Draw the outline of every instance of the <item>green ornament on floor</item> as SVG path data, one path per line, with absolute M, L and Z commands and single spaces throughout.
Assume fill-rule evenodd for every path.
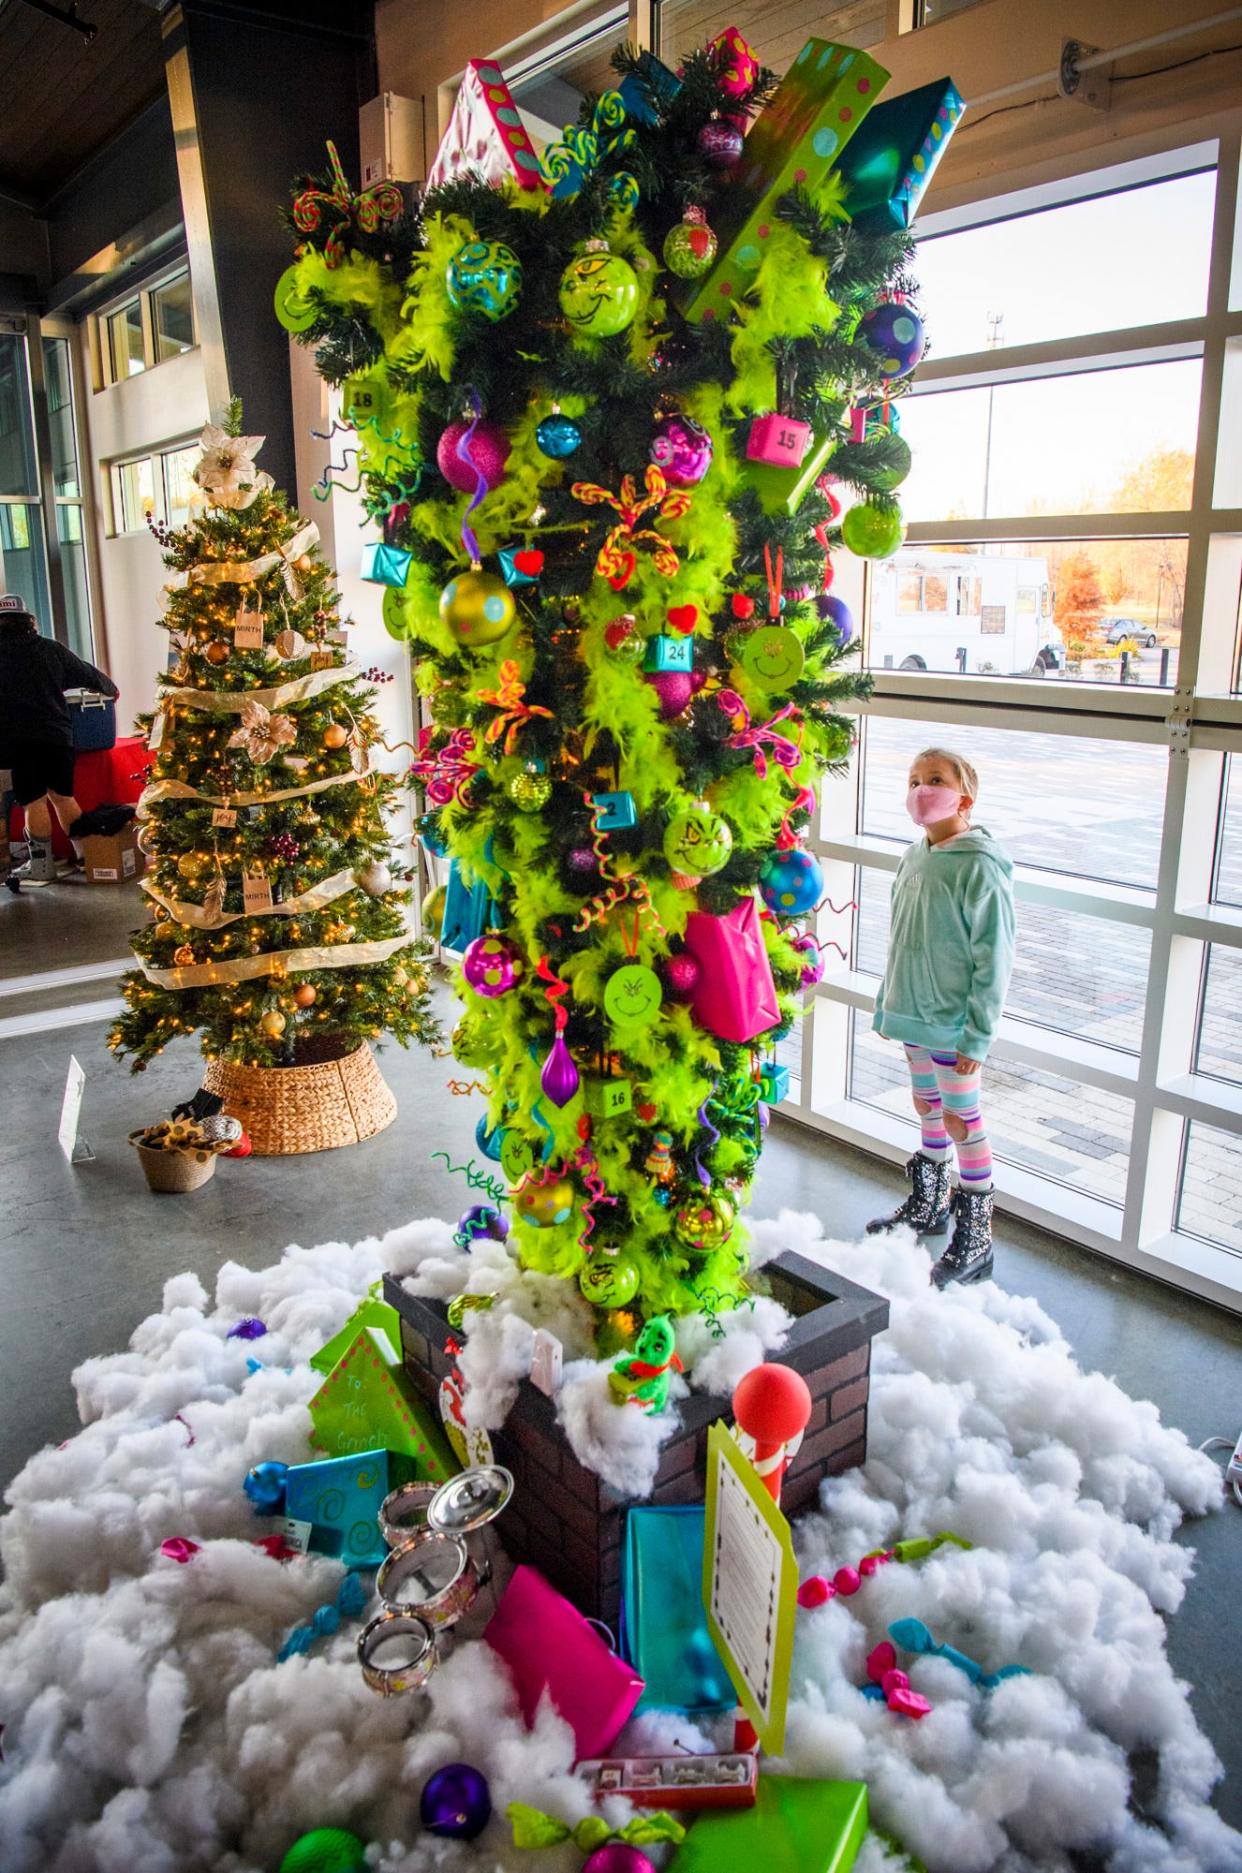
M 280 1863 L 279 1873 L 366 1873 L 365 1844 L 352 1831 L 342 1828 L 319 1828 L 306 1833 L 292 1845 Z

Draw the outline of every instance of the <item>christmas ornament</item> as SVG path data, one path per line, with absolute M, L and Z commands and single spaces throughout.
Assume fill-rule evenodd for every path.
M 791 1076 L 788 1066 L 771 1061 L 765 1064 L 761 1072 L 760 1081 L 760 1097 L 765 1104 L 778 1105 L 789 1096 Z
M 878 368 L 881 376 L 887 379 L 894 379 L 905 375 L 917 365 L 924 349 L 925 337 L 922 321 L 912 307 L 900 301 L 883 301 L 864 315 L 859 324 L 858 334 L 880 357 Z
M 194 948 L 188 944 L 182 944 L 173 953 L 173 961 L 175 965 L 184 966 L 192 964 L 196 960 Z
M 537 1228 L 557 1227 L 568 1219 L 572 1213 L 574 1198 L 574 1187 L 567 1178 L 555 1178 L 545 1183 L 531 1182 L 515 1193 L 512 1200 L 515 1213 L 522 1220 Z
M 323 732 L 322 739 L 324 746 L 332 750 L 340 749 L 346 744 L 349 738 L 349 730 L 343 725 L 334 723 L 329 725 Z
M 562 275 L 558 296 L 561 310 L 573 330 L 594 337 L 613 336 L 626 329 L 635 318 L 639 297 L 638 278 L 625 258 L 610 252 L 605 241 L 587 242 L 584 251 L 568 264 Z
M 744 134 L 734 125 L 723 120 L 712 120 L 703 125 L 698 134 L 697 143 L 700 154 L 711 167 L 723 170 L 733 169 L 741 159 L 744 146 Z
M 191 851 L 182 855 L 177 861 L 177 870 L 180 876 L 192 883 L 201 882 L 211 874 L 214 868 L 214 861 L 207 854 Z
M 647 678 L 652 688 L 658 693 L 661 718 L 667 721 L 676 718 L 686 708 L 695 692 L 693 674 L 676 671 L 655 673 Z
M 604 992 L 604 1007 L 609 1020 L 618 1027 L 648 1026 L 658 1017 L 663 998 L 663 990 L 659 977 L 654 970 L 639 962 L 627 962 L 613 972 L 606 982 Z
M 663 245 L 663 257 L 666 267 L 680 278 L 696 279 L 709 269 L 717 253 L 717 238 L 707 224 L 706 212 L 701 206 L 687 207 L 682 221 L 669 230 Z
M 417 832 L 427 852 L 434 856 L 444 856 L 447 852 L 447 844 L 442 833 L 437 813 L 427 811 L 416 820 Z
M 779 1023 L 780 1012 L 755 900 L 749 896 L 724 916 L 694 910 L 686 921 L 685 945 L 700 964 L 700 975 L 690 1004 L 697 1023 L 719 1038 L 740 1043 L 753 1039 Z
M 473 568 L 453 579 L 443 590 L 440 600 L 440 617 L 460 643 L 473 649 L 496 641 L 510 630 L 516 615 L 515 602 L 503 579 L 496 574 Z
M 672 818 L 664 831 L 663 851 L 672 873 L 695 882 L 720 870 L 728 863 L 733 844 L 733 833 L 728 821 L 714 811 L 706 801 L 695 801 Z
M 544 187 L 536 158 L 512 96 L 499 67 L 487 59 L 467 61 L 448 125 L 426 179 L 424 189 L 435 188 L 449 181 L 482 180 L 495 184 L 514 178 L 522 189 L 536 190 Z
M 267 852 L 291 865 L 300 856 L 301 846 L 297 839 L 289 831 L 282 831 L 272 835 L 266 842 Z
M 599 1307 L 623 1307 L 637 1294 L 640 1283 L 640 1271 L 632 1258 L 622 1253 L 607 1255 L 599 1250 L 580 1272 L 578 1278 L 580 1290 L 588 1301 Z
M 228 739 L 227 748 L 242 748 L 255 765 L 266 765 L 281 748 L 292 745 L 298 739 L 296 726 L 291 716 L 271 713 L 264 705 L 248 700 L 241 710 L 241 724 Z
M 607 1843 L 594 1851 L 583 1864 L 581 1873 L 655 1873 L 654 1863 L 639 1849 L 625 1842 L 615 1841 Z
M 829 593 L 822 593 L 815 599 L 815 608 L 822 620 L 833 625 L 836 630 L 839 642 L 843 645 L 849 643 L 855 635 L 855 623 L 852 612 L 843 600 Z
M 552 780 L 547 774 L 526 769 L 511 777 L 507 785 L 508 796 L 518 810 L 527 813 L 540 812 L 550 799 L 553 789 Z
M 270 1039 L 278 1039 L 285 1031 L 287 1025 L 285 1016 L 278 1011 L 272 1010 L 263 1015 L 260 1022 L 261 1029 Z
M 476 240 L 467 243 L 456 252 L 449 264 L 447 278 L 447 293 L 452 304 L 464 310 L 481 312 L 490 321 L 500 321 L 516 309 L 522 286 L 522 265 L 517 255 L 503 242 Z
M 476 993 L 488 999 L 495 999 L 505 994 L 520 982 L 524 973 L 524 964 L 518 947 L 508 939 L 497 934 L 488 934 L 475 939 L 467 948 L 463 957 L 463 973 L 466 981 Z
M 612 653 L 620 663 L 636 664 L 644 660 L 646 645 L 642 636 L 636 631 L 631 631 L 608 645 Z
M 381 861 L 373 860 L 355 874 L 360 887 L 371 897 L 381 897 L 392 888 L 393 880 L 390 868 Z
M 629 1081 L 622 1077 L 587 1079 L 584 1088 L 584 1104 L 586 1111 L 593 1116 L 606 1119 L 620 1116 L 632 1109 L 632 1091 Z
M 717 71 L 720 90 L 732 101 L 738 102 L 749 93 L 758 78 L 760 66 L 754 51 L 735 26 L 730 26 L 714 38 L 709 49 Z
M 728 1241 L 736 1220 L 737 1208 L 732 1199 L 723 1192 L 708 1192 L 691 1198 L 675 1212 L 673 1225 L 674 1233 L 683 1246 L 701 1253 L 710 1253 L 720 1248 Z
M 286 1853 L 280 1864 L 279 1873 L 367 1873 L 364 1843 L 358 1836 L 346 1829 L 332 1827 L 312 1830 L 299 1838 Z
M 502 1131 L 500 1139 L 500 1161 L 505 1174 L 511 1185 L 517 1185 L 534 1167 L 536 1154 L 533 1146 L 527 1138 L 510 1126 Z
M 434 887 L 423 900 L 421 908 L 421 919 L 423 927 L 431 937 L 438 939 L 444 914 L 447 896 L 447 888 L 443 883 Z
M 645 673 L 681 672 L 688 674 L 692 671 L 694 646 L 691 638 L 659 634 L 646 642 L 643 666 Z
M 544 564 L 544 554 L 539 549 L 522 549 L 507 548 L 499 550 L 497 555 L 505 582 L 510 588 L 534 583 L 542 571 Z
M 847 548 L 858 556 L 873 559 L 888 559 L 899 549 L 905 536 L 905 529 L 899 511 L 863 502 L 849 509 L 841 523 L 842 539 Z
M 809 423 L 774 413 L 768 413 L 754 418 L 748 436 L 746 454 L 747 460 L 781 468 L 799 468 L 804 460 L 811 443 L 813 431 Z
M 821 947 L 817 939 L 810 931 L 800 933 L 792 940 L 792 947 L 803 959 L 799 984 L 804 988 L 812 987 L 822 980 L 825 973 L 826 965 Z
M 535 432 L 536 443 L 541 452 L 555 460 L 563 460 L 577 451 L 582 441 L 581 430 L 576 422 L 557 411 L 540 421 Z
M 965 108 L 963 99 L 949 78 L 941 78 L 875 107 L 841 157 L 838 170 L 848 187 L 847 206 L 854 225 L 869 232 L 882 233 L 911 226 L 920 201 Z
M 285 1462 L 266 1460 L 252 1467 L 244 1478 L 242 1487 L 256 1514 L 279 1514 L 284 1512 L 286 1494 L 286 1481 L 289 1467 Z
M 440 1837 L 473 1841 L 483 1830 L 493 1811 L 487 1779 L 468 1763 L 460 1762 L 451 1764 L 435 1772 L 424 1785 L 420 1799 L 420 1818 L 423 1826 L 430 1832 Z
M 647 1321 L 632 1354 L 622 1354 L 616 1361 L 608 1376 L 609 1389 L 619 1403 L 635 1403 L 639 1408 L 657 1413 L 663 1410 L 667 1402 L 671 1373 L 685 1370 L 675 1350 L 675 1332 L 668 1315 L 658 1315 Z
M 824 883 L 822 870 L 816 858 L 801 847 L 769 854 L 762 866 L 759 882 L 760 893 L 768 907 L 780 916 L 788 918 L 799 916 L 815 908 L 823 893 Z
M 309 330 L 321 313 L 316 302 L 304 296 L 299 289 L 298 268 L 293 264 L 283 272 L 277 282 L 274 295 L 274 309 L 277 320 L 288 332 L 297 333 Z
M 383 540 L 364 543 L 360 559 L 360 576 L 364 581 L 399 590 L 406 585 L 413 558 L 412 552 Z
M 659 417 L 655 426 L 656 432 L 649 450 L 650 461 L 661 469 L 669 486 L 681 488 L 694 486 L 703 480 L 711 465 L 713 452 L 712 438 L 706 429 L 691 417 L 678 412 Z
M 676 1168 L 671 1154 L 673 1141 L 671 1133 L 663 1129 L 658 1129 L 653 1133 L 651 1146 L 644 1162 L 644 1171 L 658 1183 L 665 1184 L 669 1183 L 675 1178 Z
M 348 252 L 342 236 L 348 236 L 356 223 L 358 229 L 368 234 L 375 234 L 381 223 L 398 219 L 405 209 L 401 188 L 391 181 L 384 181 L 355 194 L 350 191 L 335 144 L 329 140 L 327 146 L 332 180 L 330 189 L 307 188 L 295 197 L 292 210 L 295 227 L 304 234 L 318 231 L 326 212 L 333 223 L 323 247 L 324 261 L 329 269 L 334 269 L 345 261 Z
M 301 983 L 293 990 L 293 999 L 298 1006 L 304 1008 L 312 1006 L 317 998 L 317 992 L 314 986 L 308 983 Z
M 564 1107 L 577 1093 L 579 1085 L 579 1073 L 562 1035 L 558 1032 L 541 1072 L 541 1084 L 544 1094 L 559 1108 Z
M 213 640 L 207 644 L 204 654 L 208 662 L 215 666 L 219 666 L 227 662 L 231 653 L 231 646 L 222 640 Z
M 566 864 L 570 871 L 583 877 L 597 871 L 599 862 L 591 847 L 575 847 L 570 849 L 566 855 Z
M 598 831 L 624 830 L 637 825 L 637 809 L 632 795 L 628 790 L 614 792 L 593 794 L 591 801 L 595 826 Z
M 793 631 L 785 626 L 769 624 L 744 633 L 735 647 L 735 663 L 759 689 L 765 692 L 789 690 L 801 677 L 805 666 L 805 652 L 801 641 Z
M 481 477 L 486 492 L 495 489 L 503 480 L 510 446 L 508 436 L 498 424 L 480 419 L 453 423 L 442 432 L 436 450 L 437 467 L 450 485 L 462 492 L 473 494 Z
M 596 561 L 596 570 L 617 592 L 625 588 L 637 567 L 636 546 L 640 543 L 652 547 L 652 562 L 656 570 L 671 578 L 680 569 L 680 559 L 670 540 L 651 526 L 640 527 L 639 522 L 651 514 L 666 521 L 684 517 L 692 504 L 692 496 L 686 490 L 670 490 L 660 469 L 650 462 L 644 473 L 644 492 L 640 497 L 633 475 L 623 475 L 617 494 L 596 483 L 578 482 L 571 485 L 571 495 L 587 506 L 609 505 L 619 517 L 601 545 Z
M 669 957 L 664 964 L 664 977 L 668 992 L 674 999 L 683 1000 L 692 997 L 699 978 L 700 966 L 696 959 L 688 953 L 680 953 Z
M 479 1237 L 499 1242 L 507 1241 L 509 1224 L 500 1211 L 490 1204 L 477 1204 L 469 1207 L 459 1219 L 457 1233 L 468 1243 Z

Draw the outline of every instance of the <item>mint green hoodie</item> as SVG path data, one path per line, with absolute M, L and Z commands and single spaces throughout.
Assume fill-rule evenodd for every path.
M 1014 956 L 1014 915 L 1011 860 L 983 828 L 972 828 L 935 847 L 923 835 L 905 851 L 893 882 L 890 938 L 885 973 L 876 1001 L 873 1027 L 885 1036 L 982 1060 L 996 1037 Z

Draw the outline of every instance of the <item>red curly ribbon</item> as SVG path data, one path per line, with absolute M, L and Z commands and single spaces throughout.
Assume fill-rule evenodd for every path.
M 816 804 L 816 795 L 811 787 L 802 787 L 786 810 L 776 837 L 776 845 L 779 850 L 789 850 L 799 845 L 799 837 L 791 829 L 791 818 L 794 813 L 804 808 L 813 814 Z
M 551 719 L 554 711 L 540 705 L 530 705 L 525 702 L 525 685 L 521 678 L 520 667 L 516 660 L 506 659 L 501 663 L 498 673 L 498 687 L 494 692 L 479 691 L 479 699 L 498 708 L 502 712 L 488 725 L 484 740 L 490 745 L 504 737 L 503 753 L 507 756 L 514 754 L 517 734 L 525 723 L 537 716 Z
M 550 985 L 545 991 L 545 997 L 554 1012 L 555 1028 L 559 1034 L 564 1029 L 568 1021 L 567 1009 L 561 1005 L 562 998 L 570 993 L 570 985 L 557 976 L 550 968 L 548 958 L 545 953 L 540 958 L 536 967 L 536 973 L 539 978 Z
M 615 1206 L 617 1197 L 608 1193 L 599 1171 L 598 1163 L 588 1145 L 584 1143 L 572 1160 L 573 1167 L 579 1170 L 588 1192 L 582 1206 L 584 1225 L 577 1242 L 586 1254 L 590 1255 L 589 1238 L 595 1228 L 594 1205 L 601 1203 Z
M 769 614 L 774 620 L 780 617 L 783 579 L 783 548 L 778 548 L 774 563 L 770 546 L 765 543 L 764 550 L 764 560 L 769 598 Z
M 682 517 L 691 505 L 691 494 L 685 490 L 669 490 L 663 473 L 653 464 L 649 464 L 644 475 L 645 494 L 640 496 L 633 476 L 625 475 L 616 494 L 601 485 L 587 482 L 572 483 L 571 494 L 585 505 L 610 505 L 619 517 L 602 544 L 596 562 L 596 572 L 610 580 L 616 590 L 622 590 L 638 566 L 633 546 L 640 542 L 654 545 L 653 562 L 657 570 L 670 578 L 679 570 L 680 560 L 671 542 L 662 533 L 637 525 L 647 511 L 655 509 L 654 517 L 666 521 Z

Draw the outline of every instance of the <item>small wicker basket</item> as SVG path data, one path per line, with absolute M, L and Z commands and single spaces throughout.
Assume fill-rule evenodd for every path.
M 215 1174 L 216 1154 L 204 1151 L 159 1149 L 147 1146 L 142 1142 L 143 1132 L 137 1131 L 129 1134 L 129 1142 L 136 1148 L 150 1190 L 160 1193 L 186 1193 L 202 1186 Z
M 369 1046 L 365 1043 L 340 1059 L 286 1068 L 247 1067 L 216 1059 L 207 1062 L 203 1086 L 223 1099 L 225 1112 L 240 1121 L 257 1156 L 292 1155 L 352 1145 L 385 1129 L 396 1118 L 397 1104 L 380 1071 Z

